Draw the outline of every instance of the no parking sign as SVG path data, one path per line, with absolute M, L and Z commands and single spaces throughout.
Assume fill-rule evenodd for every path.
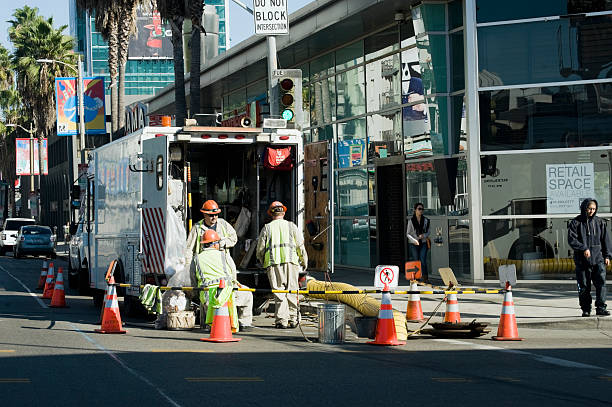
M 379 288 L 384 288 L 385 284 L 391 287 L 397 287 L 398 285 L 399 267 L 391 265 L 378 265 L 375 270 L 374 287 Z

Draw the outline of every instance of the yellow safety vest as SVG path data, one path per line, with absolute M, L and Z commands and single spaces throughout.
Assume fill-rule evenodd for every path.
M 200 243 L 202 235 L 202 232 L 205 226 L 204 221 L 203 219 L 196 223 L 197 231 L 196 244 L 195 249 L 195 253 L 196 255 L 200 253 L 201 251 Z M 227 237 L 227 234 L 225 229 L 221 224 L 220 222 L 217 222 L 217 229 L 216 231 L 221 238 L 223 238 Z M 211 229 L 207 227 L 206 225 L 206 228 Z
M 272 265 L 277 265 L 285 263 L 292 263 L 299 266 L 299 261 L 296 250 L 296 240 L 294 235 L 291 230 L 289 222 L 281 219 L 273 221 L 268 224 L 269 232 L 267 239 L 263 266 L 266 268 Z

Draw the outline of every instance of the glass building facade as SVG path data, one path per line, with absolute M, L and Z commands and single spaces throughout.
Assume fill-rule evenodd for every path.
M 302 69 L 303 120 L 301 124 L 306 144 L 333 140 L 334 167 L 335 265 L 369 270 L 379 264 L 399 264 L 411 258 L 404 234 L 416 203 L 422 203 L 430 220 L 429 274 L 435 276 L 439 267 L 450 267 L 463 282 L 496 280 L 499 265 L 515 264 L 519 280 L 569 280 L 574 274 L 572 252 L 567 243 L 567 222 L 579 213 L 579 200 L 591 195 L 599 201 L 598 215 L 608 222 L 612 216 L 610 184 L 612 159 L 612 2 L 554 0 L 543 2 L 484 0 L 406 1 L 400 14 L 394 1 L 363 3 L 350 15 L 338 3 L 352 4 L 345 0 L 327 1 L 295 17 L 296 40 L 279 42 L 279 66 Z M 241 70 L 217 75 L 215 80 L 204 84 L 202 94 L 219 95 L 213 106 L 222 108 L 225 118 L 243 110 L 245 105 L 267 97 L 266 63 L 248 62 Z M 219 62 L 218 73 L 236 65 L 248 48 Z M 302 26 L 323 20 L 329 22 L 313 31 Z M 331 6 L 337 4 L 335 22 L 331 23 Z M 582 174 L 578 182 L 570 174 Z M 265 59 L 264 46 L 258 50 Z M 249 46 L 259 47 L 254 39 Z

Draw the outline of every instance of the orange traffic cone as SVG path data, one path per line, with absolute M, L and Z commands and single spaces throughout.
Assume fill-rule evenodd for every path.
M 461 322 L 461 319 L 458 305 L 457 296 L 456 294 L 447 294 L 446 301 L 446 310 L 445 315 L 444 322 L 453 323 L 457 323 Z
M 67 307 L 65 299 L 64 285 L 63 280 L 63 271 L 62 267 L 59 267 L 57 278 L 55 282 L 52 298 L 50 305 L 50 307 L 56 307 L 60 308 L 63 307 Z
M 406 315 L 406 320 L 409 322 L 420 322 L 424 320 L 424 316 L 422 310 L 420 298 L 420 294 L 410 294 L 407 306 Z M 413 280 L 410 287 L 410 291 L 418 291 L 418 287 L 416 281 Z
M 403 345 L 407 342 L 397 340 L 397 337 L 390 294 L 388 286 L 385 284 L 382 295 L 381 307 L 379 313 L 376 329 L 376 333 L 375 340 L 367 342 L 368 344 L 379 345 L 390 345 L 394 346 L 399 345 Z
M 53 295 L 54 287 L 54 264 L 50 263 L 48 271 L 44 289 L 42 298 L 45 299 L 51 299 Z
M 48 273 L 48 264 L 46 260 L 42 263 L 41 274 L 38 282 L 37 289 L 43 289 L 45 285 L 47 273 Z
M 119 309 L 116 289 L 114 277 L 111 275 L 108 284 L 107 292 L 105 296 L 105 305 L 102 318 L 101 329 L 94 330 L 99 333 L 118 334 L 124 334 L 128 331 L 122 329 L 122 323 Z
M 236 342 L 241 340 L 241 338 L 233 338 L 232 333 L 231 323 L 227 301 L 223 306 L 215 309 L 210 336 L 207 338 L 201 338 L 200 341 L 217 342 Z M 222 279 L 219 284 L 218 290 L 225 288 L 225 281 Z
M 504 298 L 497 335 L 492 337 L 493 340 L 508 341 L 520 341 L 524 339 L 518 336 L 518 332 L 511 289 L 510 283 L 506 283 L 506 291 Z

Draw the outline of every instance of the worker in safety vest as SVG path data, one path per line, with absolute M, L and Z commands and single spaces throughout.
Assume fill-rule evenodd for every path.
M 221 239 L 217 232 L 210 229 L 205 231 L 200 242 L 202 250 L 196 257 L 195 278 L 197 286 L 204 289 L 200 291 L 200 302 L 206 315 L 206 324 L 211 324 L 214 316 L 214 309 L 221 307 L 227 302 L 233 329 L 237 331 L 252 331 L 252 315 L 253 299 L 252 292 L 246 291 L 234 291 L 234 287 L 243 287 L 236 279 L 236 267 L 234 261 L 226 250 L 221 249 L 219 243 Z M 219 283 L 221 279 L 225 280 L 225 288 L 218 290 Z
M 237 235 L 235 230 L 230 223 L 219 217 L 220 209 L 217 203 L 213 200 L 207 200 L 203 205 L 200 211 L 203 213 L 203 219 L 197 222 L 193 227 L 189 233 L 186 244 L 185 255 L 186 264 L 190 265 L 194 255 L 200 254 L 201 250 L 200 242 L 205 232 L 210 229 L 217 232 L 221 239 L 219 243 L 220 248 L 228 252 L 230 248 L 236 245 L 237 241 Z
M 301 268 L 306 269 L 308 261 L 307 255 L 304 245 L 303 237 L 299 232 L 295 224 L 284 219 L 287 209 L 280 201 L 275 201 L 269 207 L 268 214 L 272 217 L 272 221 L 264 226 L 259 236 L 256 253 L 258 259 L 266 269 L 272 289 L 283 290 L 298 290 L 298 281 Z M 298 294 L 274 293 L 276 307 L 275 314 L 275 327 L 280 329 L 297 327 L 298 321 Z

